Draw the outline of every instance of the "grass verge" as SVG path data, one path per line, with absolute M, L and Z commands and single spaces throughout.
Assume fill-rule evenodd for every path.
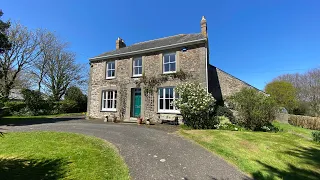
M 112 145 L 100 139 L 83 135 L 73 133 L 51 132 L 15 132 L 5 134 L 4 137 L 0 138 L 0 179 L 122 179 L 130 179 L 128 169 L 124 162 Z
M 300 180 L 306 179 L 317 180 L 320 176 L 320 144 L 311 141 L 311 130 L 301 128 L 275 122 L 275 125 L 284 131 L 276 133 L 261 132 L 212 130 L 185 130 L 181 129 L 179 132 L 184 136 L 193 140 L 209 150 L 222 157 L 233 164 L 246 173 L 250 175 L 255 179 L 302 179 Z

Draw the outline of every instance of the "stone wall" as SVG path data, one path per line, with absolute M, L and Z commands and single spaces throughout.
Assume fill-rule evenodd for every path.
M 132 63 L 133 57 L 126 57 L 119 59 L 110 59 L 91 63 L 90 76 L 90 82 L 88 96 L 89 94 L 88 103 L 88 116 L 91 118 L 96 118 L 103 119 L 106 115 L 111 116 L 115 116 L 124 121 L 130 119 L 131 105 L 131 88 L 137 88 L 137 83 L 141 79 L 138 77 L 132 77 Z M 201 45 L 195 45 L 187 47 L 187 51 L 182 52 L 180 48 L 172 49 L 169 51 L 164 51 L 145 54 L 142 54 L 143 71 L 146 77 L 158 77 L 162 75 L 162 62 L 163 54 L 169 52 L 176 52 L 176 69 L 177 71 L 181 70 L 188 74 L 193 75 L 186 81 L 193 81 L 201 83 L 205 87 L 207 87 L 206 80 L 206 50 L 205 43 Z M 158 112 L 158 105 L 157 92 L 155 92 L 146 97 L 144 93 L 143 84 L 141 84 L 141 116 L 145 118 L 149 118 L 155 121 L 159 121 L 160 115 Z M 107 89 L 117 90 L 118 94 L 117 99 L 117 112 L 101 112 L 101 94 L 102 90 L 109 90 Z M 116 70 L 116 77 L 113 79 L 105 79 L 106 62 L 115 60 Z M 158 86 L 160 87 L 175 86 L 182 82 L 178 79 L 170 79 Z
M 211 92 L 215 98 L 215 99 L 219 101 L 223 101 L 226 97 L 233 95 L 235 93 L 240 91 L 241 89 L 246 87 L 251 88 L 256 88 L 241 80 L 215 67 L 216 66 L 209 65 L 208 68 L 208 76 L 209 92 Z M 261 90 L 256 89 L 259 91 Z

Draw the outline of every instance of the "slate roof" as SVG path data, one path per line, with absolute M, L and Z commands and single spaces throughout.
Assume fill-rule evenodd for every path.
M 90 61 L 95 61 L 96 59 L 100 59 L 104 57 L 117 56 L 121 57 L 121 54 L 129 53 L 133 53 L 137 51 L 142 51 L 148 49 L 155 49 L 163 47 L 172 45 L 173 46 L 177 44 L 181 44 L 193 42 L 197 42 L 202 40 L 206 40 L 206 39 L 201 33 L 198 33 L 194 34 L 181 34 L 162 38 L 143 42 L 138 43 L 125 47 L 115 50 L 103 53 L 103 54 L 97 56 L 90 59 Z

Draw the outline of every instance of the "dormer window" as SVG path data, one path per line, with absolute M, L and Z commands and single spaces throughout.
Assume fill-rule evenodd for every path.
M 115 78 L 115 61 L 110 61 L 112 62 L 107 62 L 106 69 L 106 79 L 110 79 Z
M 134 58 L 133 61 L 133 76 L 142 76 L 142 57 L 137 57 L 139 58 Z
M 176 53 L 168 53 L 163 55 L 163 71 L 164 75 L 166 73 L 175 73 L 176 71 Z

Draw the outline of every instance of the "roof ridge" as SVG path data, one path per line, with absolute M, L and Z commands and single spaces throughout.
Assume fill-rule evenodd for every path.
M 178 36 L 186 35 L 188 34 L 178 34 L 176 35 L 168 36 L 160 38 L 149 40 L 135 43 L 131 45 L 128 46 L 130 46 L 140 44 L 154 41 L 163 39 L 170 38 Z

